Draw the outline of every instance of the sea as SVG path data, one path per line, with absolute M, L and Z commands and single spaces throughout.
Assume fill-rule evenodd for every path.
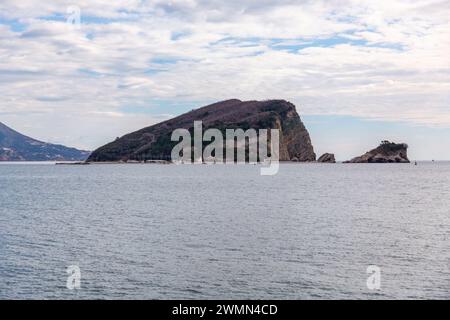
M 0 163 L 0 299 L 359 299 L 450 299 L 450 162 L 420 162 L 416 164 L 282 164 L 277 175 L 261 176 L 259 165 L 171 165 L 149 164 L 61 165 L 51 163 Z

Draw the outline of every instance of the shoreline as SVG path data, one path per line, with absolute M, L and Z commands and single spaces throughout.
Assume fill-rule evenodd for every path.
M 144 162 L 142 161 L 127 161 L 129 162 L 121 161 L 90 162 L 47 162 L 47 164 L 76 166 L 93 165 L 141 165 L 150 164 L 173 165 L 180 165 L 171 161 L 163 160 L 148 160 Z M 422 161 L 412 161 L 407 163 L 399 162 L 400 163 L 393 162 L 375 163 L 377 162 L 367 163 L 355 163 L 343 161 L 336 161 L 335 163 L 331 163 L 314 161 L 306 161 L 302 162 L 298 161 L 279 161 L 279 164 L 309 164 L 330 165 L 343 164 L 347 165 L 356 164 L 368 164 L 372 165 L 376 164 L 383 165 L 389 164 L 404 165 L 415 165 L 415 163 L 419 164 L 450 163 L 450 160 L 442 160 L 438 161 L 430 160 L 424 160 Z M 188 165 L 222 165 L 227 163 L 221 163 L 204 162 L 200 163 L 182 163 Z M 259 162 L 251 165 L 265 165 L 265 162 Z M 28 162 L 28 163 L 32 164 L 37 162 Z M 9 162 L 10 164 L 14 164 L 14 162 Z M 27 162 L 23 162 L 25 165 Z M 238 164 L 237 162 L 232 164 Z M 248 165 L 249 163 L 244 164 Z

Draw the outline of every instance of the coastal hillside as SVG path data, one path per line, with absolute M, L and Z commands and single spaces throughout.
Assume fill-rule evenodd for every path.
M 128 161 L 133 160 L 138 161 L 153 160 L 157 159 L 170 160 L 171 150 L 178 142 L 171 142 L 171 135 L 174 130 L 180 128 L 192 130 L 194 121 L 203 121 L 203 129 L 216 128 L 221 130 L 241 128 L 245 130 L 250 128 L 257 129 L 280 129 L 280 161 L 315 161 L 316 157 L 309 134 L 301 120 L 293 104 L 283 100 L 255 101 L 242 101 L 233 99 L 206 106 L 192 111 L 172 119 L 140 130 L 126 135 L 94 151 L 89 158 L 88 162 Z
M 47 143 L 39 141 L 24 135 L 12 129 L 0 122 L 0 161 L 85 161 L 89 154 L 89 151 L 83 151 L 73 148 L 69 148 L 64 146 Z

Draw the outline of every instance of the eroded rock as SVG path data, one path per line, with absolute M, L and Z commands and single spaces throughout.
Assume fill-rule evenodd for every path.
M 397 143 L 387 141 L 383 141 L 378 147 L 370 151 L 359 157 L 354 158 L 349 161 L 344 162 L 347 163 L 411 163 L 407 156 L 408 145 L 404 143 L 397 144 Z

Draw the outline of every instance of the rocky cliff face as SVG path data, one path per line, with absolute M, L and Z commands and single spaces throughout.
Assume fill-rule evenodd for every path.
M 0 161 L 84 161 L 90 153 L 86 151 L 81 151 L 74 148 L 70 148 L 60 145 L 56 145 L 39 141 L 23 135 L 1 123 L 0 124 Z
M 280 129 L 280 161 L 315 161 L 316 157 L 311 142 L 309 134 L 297 113 L 294 105 L 284 100 L 254 101 L 242 101 L 234 99 L 217 103 L 197 109 L 167 121 L 140 130 L 129 134 L 94 151 L 87 161 L 94 162 L 121 161 L 137 160 L 141 161 L 155 159 L 169 160 L 172 149 L 178 142 L 171 142 L 171 135 L 174 130 L 180 128 L 192 130 L 194 121 L 203 121 L 203 130 L 210 128 L 216 128 L 220 130 L 240 128 L 246 130 L 250 128 L 257 129 Z
M 346 162 L 347 163 L 408 163 L 410 162 L 407 156 L 408 145 L 403 143 L 399 144 L 387 141 L 383 141 L 380 146 L 372 150 L 361 156 Z

